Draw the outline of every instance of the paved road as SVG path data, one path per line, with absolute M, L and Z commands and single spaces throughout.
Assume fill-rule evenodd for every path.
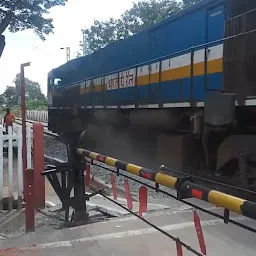
M 151 228 L 146 224 L 134 217 L 129 216 L 121 219 L 113 219 L 108 221 L 70 229 L 60 230 L 49 233 L 35 233 L 22 235 L 21 237 L 4 241 L 0 241 L 0 248 L 16 247 L 15 248 L 6 250 L 0 250 L 0 255 L 30 255 L 53 256 L 61 255 L 102 256 L 155 255 L 176 255 L 176 248 L 174 242 L 159 232 Z M 207 246 L 207 255 L 215 255 L 250 256 L 255 255 L 256 249 L 256 235 L 231 224 L 227 225 L 220 220 L 209 215 L 199 212 L 200 217 Z M 197 237 L 194 229 L 193 216 L 191 209 L 180 211 L 165 210 L 146 215 L 146 219 L 161 227 L 166 231 L 190 245 L 195 249 L 199 251 L 199 247 Z M 251 226 L 256 227 L 256 222 L 237 215 L 230 216 L 238 221 Z M 184 255 L 194 255 L 185 249 L 184 249 Z M 214 211 L 219 213 L 223 210 L 215 209 Z

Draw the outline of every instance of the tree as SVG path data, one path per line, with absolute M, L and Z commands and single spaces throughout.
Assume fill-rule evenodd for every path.
M 30 110 L 37 109 L 37 110 L 42 109 L 40 110 L 45 109 L 47 109 L 47 102 L 39 100 L 30 100 L 26 102 L 26 109 Z
M 17 103 L 16 88 L 13 86 L 7 86 L 4 93 L 1 95 L 4 99 L 4 101 L 7 105 L 12 106 L 16 105 Z
M 132 8 L 124 13 L 121 18 L 126 26 L 126 30 L 131 34 L 137 33 L 147 28 L 155 23 L 159 22 L 173 14 L 181 9 L 181 5 L 175 0 L 149 0 L 145 1 L 141 1 L 137 3 L 134 3 Z
M 187 7 L 196 3 L 202 0 L 183 0 L 183 6 L 186 7 Z
M 183 0 L 182 2 L 175 0 L 142 0 L 137 3 L 133 3 L 133 7 L 122 14 L 119 19 L 115 19 L 111 18 L 109 20 L 103 21 L 95 20 L 92 26 L 89 28 L 82 30 L 83 35 L 84 39 L 84 45 L 81 41 L 79 46 L 83 47 L 83 51 L 86 55 L 98 50 L 98 49 L 103 48 L 107 45 L 120 40 L 128 38 L 130 36 L 135 34 L 168 17 L 172 14 L 190 5 L 194 4 L 201 0 Z M 81 56 L 81 54 L 77 52 L 77 56 Z
M 0 58 L 1 56 L 5 46 L 5 37 L 2 35 L 0 35 Z
M 26 100 L 28 107 L 33 108 L 36 106 L 43 106 L 47 103 L 45 95 L 41 92 L 41 87 L 39 83 L 31 80 L 27 78 L 25 78 L 25 82 Z M 5 103 L 9 106 L 13 106 L 19 104 L 20 94 L 20 74 L 17 74 L 13 82 L 14 82 L 15 86 L 7 86 L 4 92 L 0 97 L 0 102 L 3 98 L 3 103 Z
M 111 18 L 107 21 L 103 21 L 95 20 L 93 25 L 88 29 L 82 30 L 83 35 L 85 44 L 83 49 L 86 55 L 91 53 L 110 44 L 119 40 L 125 39 L 132 35 L 137 33 L 157 22 L 158 22 L 168 17 L 173 13 L 177 12 L 181 8 L 181 4 L 175 0 L 143 0 L 137 3 L 133 3 L 133 7 L 129 10 L 123 13 L 119 19 L 115 19 Z M 80 41 L 80 44 L 83 48 L 83 45 Z
M 3 95 L 0 95 L 0 105 L 6 104 L 5 103 L 5 99 Z
M 44 14 L 48 14 L 50 8 L 57 6 L 64 6 L 67 0 L 0 0 L 0 36 L 8 27 L 10 32 L 14 32 L 21 31 L 27 29 L 33 29 L 40 38 L 44 40 L 45 36 L 53 32 L 53 26 L 51 18 L 46 18 Z M 0 41 L 4 40 L 0 38 Z
M 35 82 L 27 78 L 25 78 L 25 83 L 26 99 L 29 100 L 35 100 L 46 101 L 45 95 L 42 93 L 40 84 L 37 82 Z M 20 96 L 20 73 L 18 73 L 15 78 L 13 82 L 15 83 L 16 93 L 17 100 Z

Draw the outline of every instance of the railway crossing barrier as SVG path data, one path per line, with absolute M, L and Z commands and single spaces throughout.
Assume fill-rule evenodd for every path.
M 202 211 L 224 220 L 224 223 L 231 223 L 253 232 L 256 233 L 256 229 L 237 222 L 228 216 L 230 211 L 248 217 L 252 219 L 256 219 L 256 204 L 252 202 L 236 197 L 196 184 L 192 178 L 188 177 L 173 177 L 160 171 L 155 171 L 148 169 L 129 163 L 80 148 L 75 148 L 76 142 L 70 139 L 71 144 L 67 144 L 69 158 L 69 162 L 52 162 L 53 165 L 48 166 L 42 174 L 46 175 L 62 203 L 62 208 L 65 212 L 65 218 L 66 224 L 76 225 L 89 223 L 89 217 L 86 208 L 86 202 L 92 197 L 98 194 L 132 214 L 174 241 L 176 245 L 177 256 L 183 255 L 183 247 L 196 255 L 206 255 L 207 250 L 199 215 L 195 210 L 198 209 Z M 143 213 L 147 212 L 147 188 L 153 189 L 157 192 L 163 193 L 173 198 L 193 207 L 194 216 L 193 216 L 195 231 L 201 252 L 192 248 L 178 238 L 171 235 L 147 220 Z M 104 193 L 104 188 L 94 188 L 91 194 L 85 193 L 85 185 L 90 184 L 91 176 L 94 177 L 91 172 L 91 166 L 94 165 L 107 170 L 113 173 L 109 175 L 112 191 L 112 198 Z M 196 198 L 208 202 L 224 209 L 224 215 L 217 214 L 185 200 L 183 200 L 189 198 Z M 139 208 L 135 211 L 133 205 L 134 204 L 129 185 L 129 179 L 137 182 L 142 185 L 137 192 L 139 196 Z M 116 176 L 122 176 L 126 178 L 123 184 L 127 205 L 126 207 L 118 201 L 118 191 L 116 181 Z M 161 186 L 177 190 L 177 197 L 163 190 Z M 69 216 L 71 206 L 74 209 L 71 220 Z M 140 180 L 144 179 L 150 181 L 153 186 Z M 74 196 L 71 197 L 71 190 L 74 189 Z M 143 178 L 139 180 L 135 177 Z
M 225 209 L 225 215 L 224 213 L 225 222 L 229 223 L 229 211 L 239 214 L 252 219 L 256 219 L 256 203 L 227 194 L 211 189 L 195 183 L 189 176 L 185 177 L 177 178 L 164 173 L 160 171 L 155 171 L 148 169 L 129 163 L 128 163 L 84 149 L 78 148 L 76 153 L 79 154 L 83 160 L 89 159 L 97 161 L 112 167 L 116 168 L 115 174 L 119 176 L 119 170 L 122 170 L 126 172 L 143 178 L 151 181 L 155 183 L 155 188 L 157 192 L 160 185 L 173 189 L 177 191 L 177 199 L 196 198 L 210 203 L 218 207 Z
M 133 199 L 131 193 L 129 184 L 128 179 L 124 180 L 125 195 L 127 202 L 127 208 L 122 204 L 118 203 L 118 193 L 116 183 L 116 176 L 111 174 L 110 179 L 112 189 L 112 193 L 113 199 L 112 199 L 105 195 L 99 192 L 102 196 L 111 201 L 116 203 L 119 207 L 123 208 L 132 214 L 136 216 L 149 225 L 159 231 L 163 234 L 170 238 L 175 242 L 176 246 L 177 256 L 183 256 L 183 247 L 189 251 L 196 255 L 206 255 L 206 245 L 203 234 L 200 218 L 196 211 L 194 209 L 194 222 L 196 235 L 197 235 L 201 253 L 196 250 L 192 248 L 187 244 L 183 242 L 178 238 L 173 236 L 161 229 L 156 226 L 144 218 L 145 217 L 143 213 L 147 213 L 147 196 L 148 198 L 147 189 L 145 186 L 141 186 L 138 191 L 139 199 L 139 205 L 138 212 L 134 209 L 133 204 Z M 91 162 L 87 167 L 85 173 L 85 184 L 89 184 L 91 169 Z

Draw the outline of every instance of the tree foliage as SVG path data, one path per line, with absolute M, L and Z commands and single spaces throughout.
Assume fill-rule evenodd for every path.
M 48 18 L 44 15 L 48 14 L 50 8 L 57 6 L 64 6 L 67 0 L 0 0 L 0 58 L 5 46 L 5 38 L 2 34 L 7 28 L 12 32 L 16 32 L 21 31 L 27 29 L 32 29 L 43 41 L 45 38 L 45 36 L 53 32 L 53 20 L 50 18 Z
M 26 99 L 28 106 L 36 106 L 41 105 L 39 106 L 46 104 L 46 98 L 44 94 L 42 93 L 40 84 L 31 80 L 27 78 L 25 78 L 25 83 Z M 17 74 L 14 80 L 14 82 L 15 86 L 7 86 L 5 92 L 1 95 L 0 96 L 0 100 L 3 99 L 3 103 L 2 101 L 1 104 L 7 104 L 8 106 L 12 106 L 17 105 L 20 101 L 20 74 Z
M 92 26 L 83 30 L 84 42 L 84 46 L 81 42 L 85 55 L 89 54 L 101 48 L 103 48 L 107 45 L 120 40 L 125 39 L 132 35 L 137 33 L 158 22 L 168 17 L 172 14 L 192 4 L 194 4 L 201 0 L 184 0 L 182 2 L 175 0 L 142 0 L 137 3 L 133 3 L 133 7 L 125 12 L 117 19 L 110 18 L 109 20 L 103 21 L 95 20 Z M 78 56 L 82 54 L 78 54 Z
M 2 104 L 7 104 L 8 106 L 12 106 L 16 104 L 17 103 L 16 88 L 13 86 L 7 86 L 4 93 L 1 96 L 3 100 Z
M 56 6 L 64 5 L 68 0 L 0 0 L 0 34 L 2 34 L 9 25 L 10 32 L 15 32 L 20 31 L 26 29 L 33 29 L 36 34 L 40 36 L 40 38 L 45 39 L 45 35 L 49 34 L 49 33 L 53 32 L 53 26 L 51 18 L 46 18 L 45 15 L 48 14 L 49 9 Z
M 37 82 L 35 82 L 27 78 L 25 78 L 25 83 L 26 99 L 29 100 L 40 100 L 45 101 L 46 99 L 44 94 L 42 93 L 40 84 Z M 17 98 L 18 97 L 20 97 L 20 73 L 18 73 L 15 78 L 14 80 L 16 91 Z
M 183 6 L 186 7 L 187 7 L 196 3 L 202 0 L 183 0 Z

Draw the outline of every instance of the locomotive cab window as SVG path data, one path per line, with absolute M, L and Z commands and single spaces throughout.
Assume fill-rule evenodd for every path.
M 61 86 L 61 81 L 63 81 L 59 78 L 55 78 L 53 82 L 53 85 L 56 86 Z

